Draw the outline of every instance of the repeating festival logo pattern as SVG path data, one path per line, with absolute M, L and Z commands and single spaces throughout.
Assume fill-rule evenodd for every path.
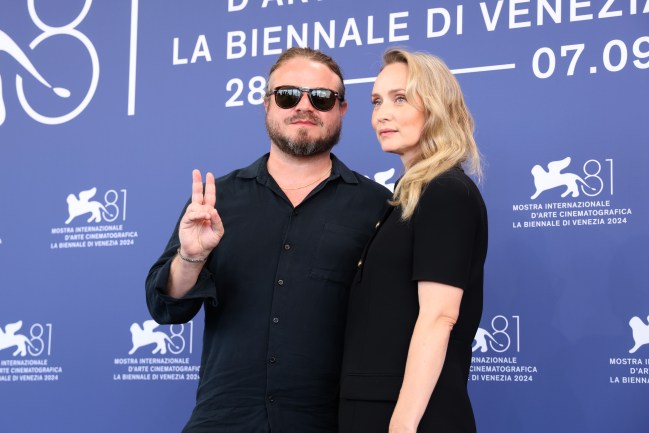
M 521 317 L 517 315 L 508 316 L 502 315 L 494 315 L 487 328 L 479 327 L 476 333 L 472 348 L 473 353 L 469 379 L 474 382 L 533 382 L 538 374 L 537 366 L 529 364 L 521 354 Z
M 194 327 L 193 320 L 185 324 L 163 326 L 150 319 L 141 323 L 135 322 L 130 324 L 131 342 L 130 349 L 124 354 L 113 359 L 113 381 L 177 381 L 198 380 L 200 365 L 192 363 L 191 357 L 193 353 Z
M 138 238 L 138 232 L 127 228 L 127 189 L 109 189 L 97 198 L 97 187 L 92 187 L 75 193 L 69 193 L 66 198 L 67 204 L 67 217 L 61 226 L 52 228 L 51 233 L 50 249 L 90 248 L 121 247 L 133 246 Z
M 614 384 L 649 384 L 649 316 L 646 317 L 646 321 L 642 318 L 638 316 L 632 316 L 628 322 L 632 345 L 627 351 L 629 355 L 623 355 L 615 357 L 610 357 L 608 361 L 611 371 L 611 375 L 609 378 L 609 383 Z
M 44 324 L 38 323 L 28 324 L 20 320 L 4 324 L 0 323 L 0 382 L 51 382 L 58 381 L 62 378 L 63 370 L 61 366 L 54 365 L 49 361 L 52 353 L 53 333 L 53 325 L 49 323 Z
M 512 205 L 513 214 L 512 229 L 553 229 L 561 227 L 578 227 L 609 225 L 623 225 L 631 223 L 633 213 L 630 207 L 617 205 L 614 200 L 614 161 L 611 157 L 602 160 L 592 159 L 583 162 L 580 173 L 571 167 L 572 158 L 568 156 L 562 159 L 547 162 L 547 169 L 540 164 L 535 165 L 530 169 L 533 187 L 529 202 L 520 202 Z

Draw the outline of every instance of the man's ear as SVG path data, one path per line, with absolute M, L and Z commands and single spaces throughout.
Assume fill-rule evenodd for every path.
M 341 100 L 340 105 L 341 114 L 344 116 L 348 108 L 348 104 L 347 101 L 342 101 Z

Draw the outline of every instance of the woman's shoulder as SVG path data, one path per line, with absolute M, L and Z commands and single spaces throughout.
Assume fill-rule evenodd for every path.
M 418 203 L 415 219 L 427 221 L 437 217 L 454 220 L 463 218 L 472 215 L 475 219 L 486 220 L 486 205 L 476 184 L 461 168 L 452 168 L 433 179 L 424 189 Z
M 479 191 L 474 181 L 459 167 L 454 167 L 440 174 L 429 183 L 424 190 L 423 195 L 424 197 L 447 196 L 459 198 L 460 197 L 470 197 L 476 195 L 480 195 Z

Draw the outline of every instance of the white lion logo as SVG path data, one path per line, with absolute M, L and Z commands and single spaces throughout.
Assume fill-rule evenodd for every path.
M 634 341 L 634 347 L 629 350 L 629 353 L 635 353 L 638 349 L 644 345 L 649 344 L 649 315 L 647 318 L 648 323 L 646 325 L 639 317 L 635 316 L 629 320 L 629 324 L 632 329 L 632 334 Z
M 103 204 L 97 201 L 89 201 L 96 194 L 97 188 L 94 187 L 88 190 L 80 191 L 78 200 L 74 194 L 69 194 L 67 198 L 69 218 L 64 223 L 69 224 L 74 219 L 79 216 L 90 212 L 91 215 L 87 222 L 101 222 L 102 218 L 102 213 L 111 217 L 113 217 L 104 206 Z
M 20 320 L 14 323 L 6 324 L 4 332 L 0 326 L 0 350 L 16 346 L 17 350 L 13 353 L 13 357 L 19 355 L 24 357 L 27 353 L 27 346 L 34 347 L 30 341 L 26 336 L 16 333 L 22 326 L 23 322 Z
M 479 349 L 483 353 L 487 352 L 488 348 L 487 339 L 496 344 L 502 348 L 504 345 L 495 340 L 493 336 L 486 330 L 482 328 L 478 328 L 474 340 L 476 343 L 472 348 L 472 353 Z
M 394 191 L 395 182 L 387 183 L 387 181 L 391 179 L 395 173 L 395 169 L 392 168 L 386 171 L 378 172 L 374 176 L 374 180 L 378 183 L 384 186 L 392 192 Z
M 534 178 L 534 184 L 536 188 L 536 192 L 530 198 L 535 199 L 543 192 L 557 187 L 564 186 L 568 189 L 560 195 L 562 198 L 570 194 L 574 197 L 578 197 L 579 193 L 578 182 L 592 191 L 596 190 L 591 187 L 580 177 L 576 174 L 572 173 L 561 173 L 561 171 L 569 165 L 571 161 L 570 156 L 558 161 L 553 161 L 548 164 L 548 171 L 545 171 L 540 165 L 536 165 L 532 168 L 531 172 Z
M 159 324 L 153 320 L 148 320 L 143 322 L 142 327 L 137 323 L 133 323 L 130 328 L 132 336 L 132 342 L 133 346 L 128 353 L 131 355 L 135 353 L 139 348 L 152 344 L 156 344 L 155 348 L 153 349 L 152 354 L 166 354 L 167 350 L 167 344 L 176 349 L 180 348 L 173 343 L 169 336 L 163 332 L 153 330 L 159 326 Z

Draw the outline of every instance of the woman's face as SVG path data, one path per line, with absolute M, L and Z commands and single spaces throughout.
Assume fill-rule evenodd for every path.
M 375 131 L 382 150 L 400 155 L 404 165 L 419 154 L 419 143 L 425 121 L 425 113 L 409 102 L 421 103 L 419 101 L 407 101 L 406 96 L 408 66 L 403 63 L 393 63 L 384 67 L 375 81 L 372 93 L 372 103 L 374 107 L 372 115 L 372 125 Z

